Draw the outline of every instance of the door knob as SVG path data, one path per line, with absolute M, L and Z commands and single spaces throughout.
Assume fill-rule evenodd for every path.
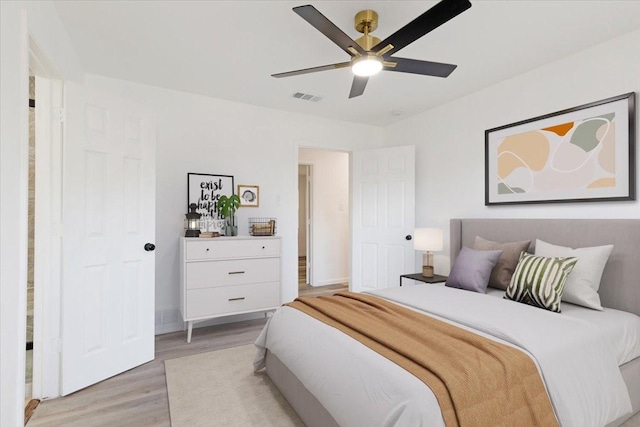
M 150 252 L 155 250 L 155 245 L 151 243 L 146 243 L 144 246 L 144 250 Z
M 407 235 L 406 234 L 405 239 L 408 241 L 412 240 L 412 236 L 411 235 Z

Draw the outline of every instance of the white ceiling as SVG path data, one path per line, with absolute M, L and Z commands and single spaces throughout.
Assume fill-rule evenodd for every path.
M 245 103 L 343 120 L 383 126 L 504 80 L 598 43 L 640 28 L 640 1 L 515 1 L 472 0 L 472 8 L 400 51 L 396 56 L 457 64 L 458 68 L 446 79 L 393 72 L 383 72 L 371 78 L 363 96 L 348 100 L 352 77 L 349 68 L 280 79 L 269 77 L 274 73 L 346 61 L 349 56 L 291 10 L 306 1 L 74 1 L 56 1 L 57 9 L 85 70 L 90 73 Z M 353 16 L 361 9 L 375 9 L 379 14 L 379 28 L 373 33 L 382 40 L 434 5 L 436 1 L 310 1 L 317 9 L 354 39 L 360 35 L 353 29 Z M 291 97 L 296 91 L 323 97 L 320 102 L 302 101 Z

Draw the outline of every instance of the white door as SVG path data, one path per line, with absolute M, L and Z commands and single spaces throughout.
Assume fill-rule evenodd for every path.
M 415 222 L 415 150 L 413 146 L 405 146 L 353 152 L 352 157 L 352 247 L 351 290 L 357 292 L 386 288 L 399 285 L 399 275 L 413 272 L 415 268 L 415 253 L 412 238 Z
M 114 96 L 71 83 L 65 83 L 65 117 L 63 160 L 63 251 L 61 377 L 61 393 L 65 395 L 154 359 L 154 252 L 145 250 L 145 243 L 154 243 L 155 233 L 155 125 L 153 117 L 137 106 Z

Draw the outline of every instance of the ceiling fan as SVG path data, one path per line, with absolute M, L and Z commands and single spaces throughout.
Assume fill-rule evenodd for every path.
M 355 16 L 355 29 L 364 35 L 356 40 L 352 39 L 311 5 L 306 5 L 293 8 L 292 10 L 308 22 L 351 56 L 350 61 L 274 74 L 272 76 L 278 78 L 287 77 L 341 68 L 351 67 L 354 77 L 350 92 L 349 99 L 363 94 L 369 77 L 383 70 L 441 77 L 448 77 L 457 66 L 449 64 L 396 57 L 392 55 L 408 45 L 471 7 L 469 0 L 443 0 L 382 41 L 378 38 L 370 35 L 378 26 L 378 14 L 372 10 L 359 11 Z

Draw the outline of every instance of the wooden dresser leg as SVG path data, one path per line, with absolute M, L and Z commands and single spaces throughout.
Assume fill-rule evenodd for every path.
M 191 341 L 193 325 L 193 321 L 189 321 L 188 324 L 188 328 L 187 343 L 190 343 Z

